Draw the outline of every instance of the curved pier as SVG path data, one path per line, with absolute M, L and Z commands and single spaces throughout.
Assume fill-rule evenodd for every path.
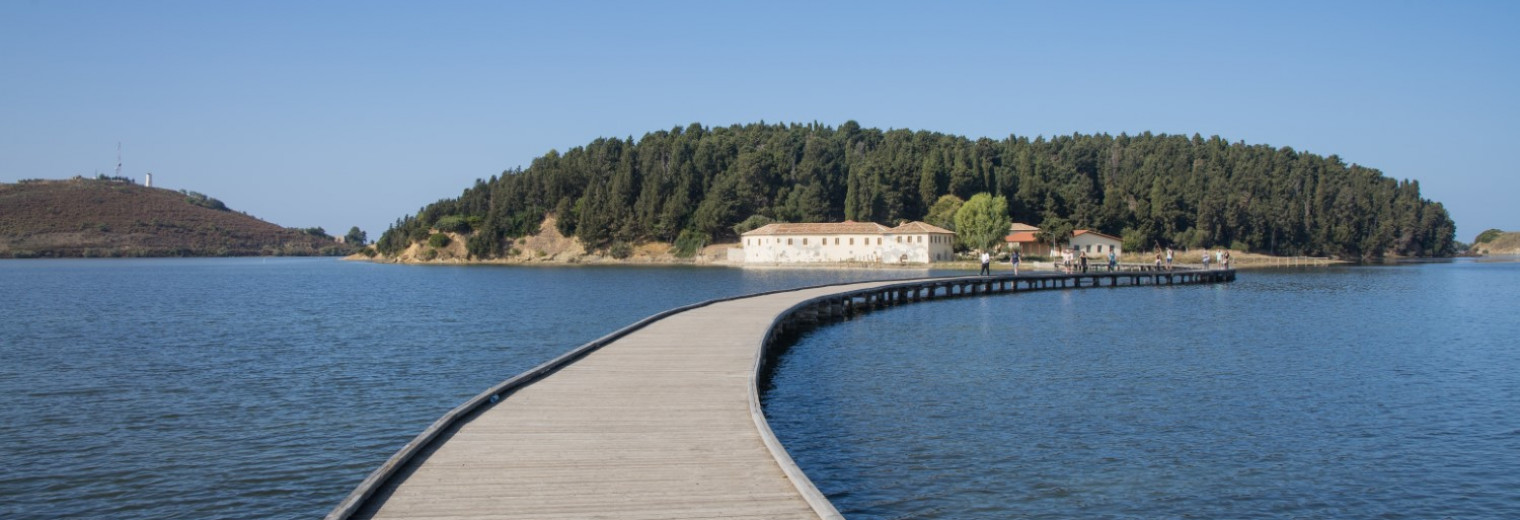
M 1070 288 L 1217 283 L 1235 280 L 1234 270 L 1188 271 L 1181 270 L 938 278 L 855 283 L 767 293 L 704 302 L 659 313 L 592 342 L 485 391 L 446 414 L 375 471 L 326 517 L 331 520 L 354 518 L 842 518 L 794 463 L 769 429 L 759 405 L 758 384 L 771 368 L 772 348 L 793 332 L 886 306 L 943 298 Z

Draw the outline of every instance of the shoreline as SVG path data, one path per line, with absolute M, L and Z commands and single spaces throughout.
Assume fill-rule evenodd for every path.
M 939 262 L 924 264 L 871 264 L 842 262 L 814 262 L 790 264 L 748 264 L 710 258 L 681 259 L 647 257 L 621 260 L 595 255 L 566 258 L 468 260 L 459 258 L 420 260 L 374 257 L 354 253 L 341 260 L 387 264 L 426 266 L 431 265 L 460 266 L 479 265 L 483 266 L 562 267 L 584 267 L 623 266 L 729 268 L 765 270 L 817 269 L 821 270 L 954 271 L 980 271 L 980 263 L 971 260 Z M 1279 257 L 1251 254 L 1251 257 L 1233 260 L 1230 269 L 1245 270 L 1361 265 L 1349 261 L 1310 257 Z M 1055 265 L 1052 261 L 1026 261 L 1021 264 L 1020 271 L 1041 272 L 1057 272 Z M 1007 272 L 1012 270 L 1007 260 L 990 264 L 991 272 Z M 1101 272 L 1106 270 L 1106 262 L 1090 261 L 1089 272 Z M 1203 266 L 1196 262 L 1173 262 L 1177 268 L 1198 269 Z M 1123 265 L 1148 264 L 1152 262 L 1122 261 Z M 1219 270 L 1218 265 L 1211 265 L 1210 270 Z M 1450 259 L 1430 259 L 1435 262 Z

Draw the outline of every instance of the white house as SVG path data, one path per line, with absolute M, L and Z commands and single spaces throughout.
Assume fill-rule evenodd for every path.
M 1120 238 L 1089 230 L 1074 230 L 1070 245 L 1089 258 L 1106 258 L 1111 251 L 1116 255 L 1122 255 L 1122 242 Z
M 911 222 L 892 228 L 878 224 L 847 221 L 840 223 L 773 223 L 743 234 L 744 262 L 750 264 L 810 263 L 819 262 L 852 262 L 898 264 L 926 263 L 951 259 L 954 233 L 950 231 L 920 222 Z

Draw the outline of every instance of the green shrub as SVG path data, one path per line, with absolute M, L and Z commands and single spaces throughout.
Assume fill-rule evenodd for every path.
M 440 248 L 448 246 L 451 242 L 451 240 L 448 235 L 441 233 L 431 235 L 428 239 L 428 245 L 434 248 Z
M 628 242 L 618 241 L 610 245 L 608 251 L 610 256 L 618 260 L 626 259 L 632 256 L 633 248 Z
M 474 257 L 479 258 L 487 258 L 495 256 L 497 245 L 496 241 L 488 234 L 479 234 L 469 237 L 466 241 L 466 247 L 469 254 Z
M 467 234 L 472 231 L 472 227 L 468 220 L 460 216 L 455 215 L 440 218 L 432 227 L 441 232 L 449 232 L 461 234 Z
M 731 227 L 737 236 L 747 232 L 764 226 L 774 222 L 771 218 L 761 215 L 752 215 L 743 221 Z M 681 234 L 682 237 L 686 236 L 687 231 L 683 231 Z
M 689 258 L 693 256 L 698 252 L 706 245 L 707 237 L 706 235 L 698 231 L 688 229 L 681 232 L 674 244 L 673 252 L 676 257 L 681 258 Z M 755 218 L 751 216 L 751 221 Z

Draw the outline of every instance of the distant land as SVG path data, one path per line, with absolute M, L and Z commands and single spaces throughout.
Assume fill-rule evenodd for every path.
M 1340 157 L 1211 137 L 1141 133 L 971 139 L 939 132 L 865 128 L 850 120 L 837 128 L 819 124 L 754 124 L 708 127 L 698 124 L 647 133 L 639 138 L 601 138 L 566 151 L 549 150 L 528 166 L 476 181 L 457 198 L 440 200 L 396 221 L 378 240 L 374 250 L 383 260 L 490 261 L 553 256 L 526 242 L 548 223 L 592 256 L 635 258 L 651 244 L 665 244 L 677 259 L 700 256 L 710 244 L 737 242 L 739 234 L 770 222 L 873 222 L 889 225 L 917 219 L 952 230 L 954 210 L 980 192 L 1005 198 L 1012 221 L 1035 225 L 1049 238 L 1070 236 L 1073 229 L 1091 229 L 1122 238 L 1125 251 L 1220 248 L 1278 256 L 1316 256 L 1355 262 L 1411 257 L 1448 257 L 1456 252 L 1455 225 L 1441 203 L 1422 197 L 1418 181 L 1393 179 L 1373 168 L 1343 161 Z
M 227 208 L 221 201 L 193 191 L 178 191 L 140 186 L 125 177 L 103 177 L 92 179 L 78 177 L 67 180 L 24 180 L 14 184 L 0 184 L 0 258 L 223 256 L 290 256 L 345 255 L 354 249 L 339 243 L 319 228 L 305 230 L 285 228 Z
M 1488 256 L 1501 256 L 1520 255 L 1520 232 L 1509 232 L 1493 229 L 1480 234 L 1470 249 L 1473 254 Z

